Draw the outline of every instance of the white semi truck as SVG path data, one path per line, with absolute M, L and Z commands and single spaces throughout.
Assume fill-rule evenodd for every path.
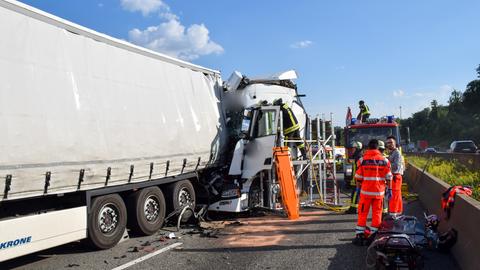
M 218 194 L 216 202 L 210 204 L 209 209 L 218 211 L 233 212 L 242 212 L 258 206 L 274 209 L 279 189 L 278 184 L 275 180 L 275 173 L 272 148 L 283 143 L 282 122 L 282 113 L 279 105 L 273 105 L 275 101 L 281 99 L 282 103 L 287 104 L 295 115 L 300 127 L 300 137 L 293 139 L 304 140 L 306 132 L 307 115 L 302 104 L 295 85 L 292 80 L 297 78 L 296 72 L 292 70 L 276 74 L 249 79 L 238 72 L 234 72 L 225 84 L 226 91 L 224 101 L 226 107 L 227 123 L 230 133 L 230 148 L 233 152 L 228 157 L 228 170 L 222 172 L 222 177 L 207 177 L 214 182 L 216 178 L 223 183 L 218 185 L 221 190 Z M 301 154 L 297 150 L 292 154 L 297 157 Z M 292 146 L 292 151 L 297 149 Z
M 94 247 L 102 249 L 114 247 L 128 228 L 138 234 L 151 235 L 162 227 L 166 213 L 195 203 L 201 198 L 208 202 L 211 210 L 237 212 L 246 211 L 256 205 L 272 207 L 274 183 L 270 182 L 272 167 L 272 148 L 281 136 L 280 108 L 271 104 L 273 100 L 280 98 L 293 109 L 303 128 L 306 117 L 292 80 L 297 76 L 292 71 L 266 77 L 249 79 L 236 72 L 224 86 L 219 72 L 169 57 L 85 28 L 13 0 L 0 0 L 0 30 L 5 37 L 0 44 L 0 120 L 3 128 L 0 137 L 0 261 L 6 260 L 70 242 L 87 238 Z

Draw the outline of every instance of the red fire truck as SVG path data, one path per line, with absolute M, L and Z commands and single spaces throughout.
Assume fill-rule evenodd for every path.
M 344 164 L 344 178 L 347 185 L 352 184 L 351 181 L 355 172 L 355 169 L 353 155 L 355 151 L 353 144 L 360 141 L 365 149 L 371 139 L 377 139 L 385 142 L 387 137 L 392 135 L 396 137 L 398 142 L 400 142 L 400 132 L 399 123 L 395 122 L 394 116 L 387 116 L 389 117 L 378 119 L 369 119 L 364 123 L 356 123 L 353 121 L 348 124 L 345 128 L 345 138 L 346 156 Z

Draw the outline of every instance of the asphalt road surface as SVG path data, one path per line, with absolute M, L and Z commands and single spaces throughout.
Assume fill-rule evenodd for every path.
M 152 236 L 132 238 L 125 241 L 110 250 L 92 251 L 79 242 L 66 245 L 9 261 L 0 265 L 0 269 L 168 269 L 304 269 L 365 269 L 366 247 L 358 247 L 351 244 L 357 215 L 337 213 L 320 209 L 303 209 L 299 220 L 290 221 L 280 215 L 269 213 L 255 217 L 233 219 L 206 224 L 209 228 L 202 230 L 196 227 L 182 228 L 180 232 L 174 232 L 176 239 L 167 238 L 171 231 L 163 230 Z M 425 252 L 425 269 L 458 269 L 452 256 L 433 252 Z M 406 214 L 412 214 L 421 217 L 423 213 L 419 201 L 406 202 Z

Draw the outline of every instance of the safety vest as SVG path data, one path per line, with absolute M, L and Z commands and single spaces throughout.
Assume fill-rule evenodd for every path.
M 355 178 L 361 185 L 361 189 L 360 193 L 364 196 L 372 198 L 383 198 L 385 193 L 386 181 L 392 179 L 392 175 L 390 169 L 390 162 L 377 150 L 367 150 L 362 158 L 361 157 L 358 163 L 359 165 L 355 174 Z
M 361 105 L 360 106 L 360 111 L 362 115 L 370 114 L 369 109 L 369 107 L 365 104 Z
M 284 131 L 283 129 L 284 135 L 285 135 L 289 134 L 301 128 L 297 120 L 291 109 L 287 104 L 283 104 L 281 107 L 283 117 L 282 118 Z

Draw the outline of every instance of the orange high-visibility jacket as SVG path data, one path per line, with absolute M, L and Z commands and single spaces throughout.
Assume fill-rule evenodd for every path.
M 361 189 L 360 193 L 364 196 L 372 198 L 383 198 L 385 191 L 386 181 L 392 179 L 392 174 L 390 170 L 390 164 L 389 160 L 382 155 L 378 150 L 367 150 L 364 155 L 359 161 L 359 165 L 355 174 L 355 178 L 361 185 Z

